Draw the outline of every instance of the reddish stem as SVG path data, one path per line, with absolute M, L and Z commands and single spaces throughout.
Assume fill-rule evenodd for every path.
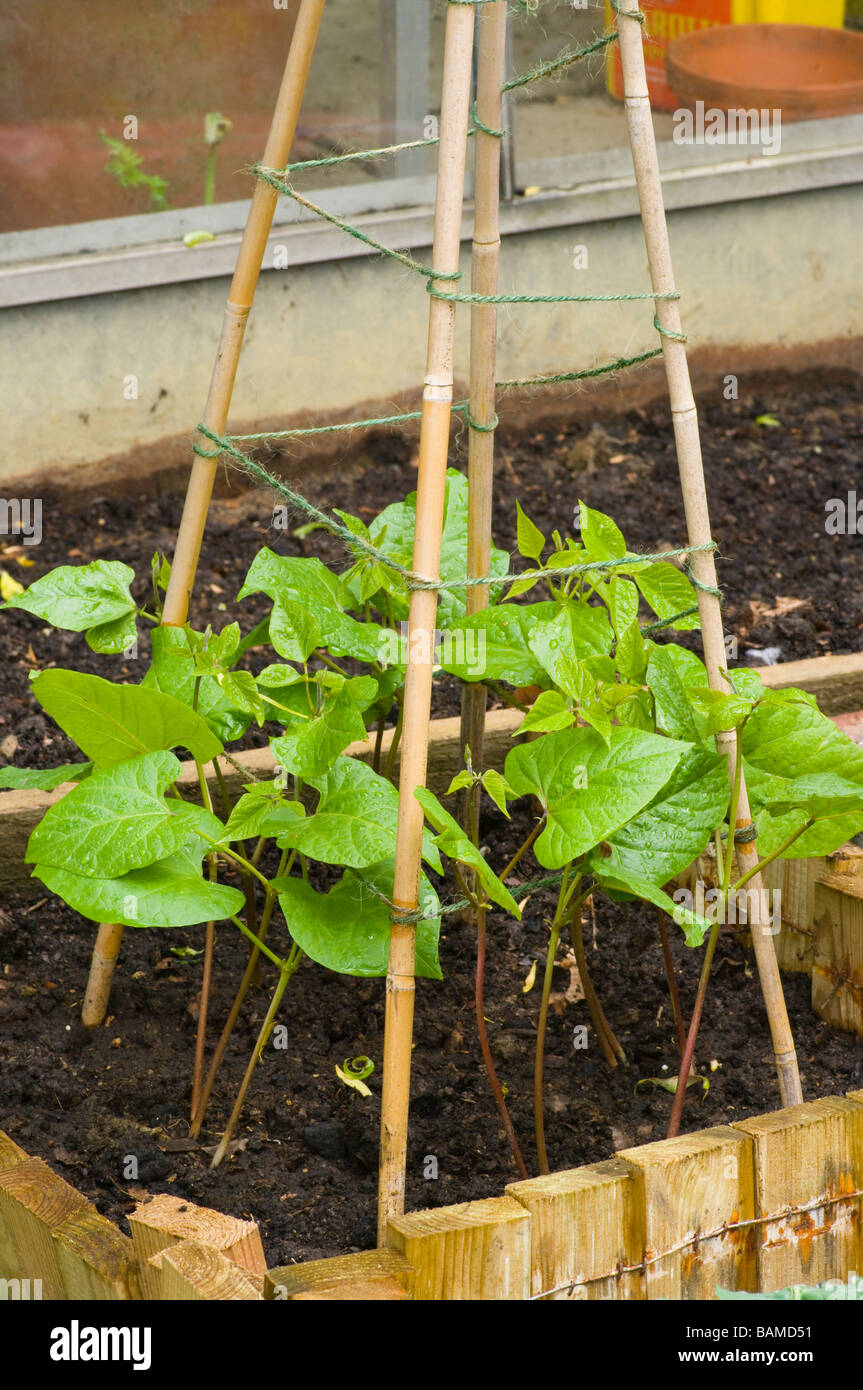
M 500 1116 L 510 1142 L 517 1167 L 522 1178 L 527 1180 L 528 1174 L 496 1071 L 490 1048 L 484 1015 L 484 979 L 486 944 L 486 905 L 479 905 L 477 909 L 477 952 L 475 1002 L 479 1039 L 485 1065 L 491 1087 Z

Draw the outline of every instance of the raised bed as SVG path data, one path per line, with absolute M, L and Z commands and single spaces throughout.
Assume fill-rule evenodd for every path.
M 7 1297 L 69 1300 L 478 1300 L 711 1299 L 718 1288 L 754 1292 L 849 1278 L 863 1259 L 863 1090 L 621 1151 L 611 1160 L 510 1185 L 501 1197 L 407 1214 L 389 1223 L 386 1249 L 268 1269 L 257 1225 L 164 1195 L 138 1207 L 129 1218 L 131 1240 L 97 1212 L 86 1198 L 0 1132 L 0 1278 L 7 1281 Z

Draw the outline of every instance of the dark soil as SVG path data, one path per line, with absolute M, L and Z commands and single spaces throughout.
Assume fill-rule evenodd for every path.
M 382 983 L 334 976 L 307 962 L 291 983 L 282 1013 L 287 1046 L 268 1046 L 253 1082 L 235 1153 L 216 1172 L 208 1166 L 269 999 L 269 972 L 240 1019 L 199 1146 L 188 1141 L 187 1112 L 201 961 L 172 956 L 171 947 L 201 944 L 201 931 L 127 931 L 106 1025 L 89 1034 L 78 1021 L 95 928 L 54 900 L 7 902 L 0 926 L 0 1127 L 94 1200 L 103 1213 L 119 1221 L 145 1192 L 167 1191 L 259 1221 L 271 1264 L 311 1258 L 373 1245 L 383 1006 Z M 863 450 L 863 407 L 857 380 L 809 375 L 737 402 L 703 401 L 704 440 L 715 532 L 721 545 L 728 629 L 746 647 L 779 646 L 784 659 L 859 649 L 863 608 L 858 538 L 826 536 L 824 503 L 853 489 Z M 557 968 L 546 1064 L 547 1133 L 552 1167 L 566 1168 L 608 1157 L 616 1149 L 664 1137 L 672 1097 L 640 1079 L 674 1076 L 677 1056 L 654 910 L 599 901 L 595 939 L 587 928 L 588 959 L 599 994 L 629 1058 L 627 1068 L 608 1069 L 590 1032 L 587 1050 L 574 1047 L 574 1029 L 589 1022 L 584 1002 L 565 999 L 571 971 Z M 474 932 L 451 915 L 442 940 L 443 983 L 418 982 L 407 1202 L 414 1209 L 499 1194 L 515 1173 L 484 1076 L 473 1014 Z M 633 548 L 651 550 L 684 543 L 684 526 L 665 404 L 607 421 L 602 430 L 560 424 L 519 442 L 504 435 L 496 517 L 497 542 L 512 546 L 515 496 L 542 527 L 568 529 L 577 497 L 616 516 Z M 696 1059 L 711 1088 L 688 1097 L 683 1127 L 694 1129 L 778 1108 L 779 1098 L 757 977 L 741 937 L 722 937 Z M 539 987 L 522 988 L 532 962 L 543 955 L 550 898 L 537 895 L 519 925 L 492 913 L 485 1013 L 514 1119 L 532 1170 L 532 1066 Z M 145 501 L 46 499 L 44 544 L 17 552 L 37 565 L 19 572 L 8 550 L 4 565 L 29 580 L 56 564 L 122 556 L 139 570 L 142 599 L 152 550 L 170 550 L 180 499 L 168 494 Z M 3 616 L 7 658 L 2 674 L 3 735 L 15 734 L 21 764 L 60 762 L 70 751 L 27 697 L 27 669 L 62 663 L 118 677 L 123 663 L 91 654 L 81 638 L 46 631 L 24 614 Z M 232 598 L 255 551 L 263 542 L 296 550 L 299 543 L 267 528 L 268 508 L 241 493 L 216 505 L 197 592 L 196 621 L 233 612 Z M 824 1024 L 809 1008 L 809 977 L 793 974 L 784 979 L 807 1097 L 863 1086 L 863 1043 Z M 309 488 L 316 499 L 369 516 L 415 485 L 411 445 L 388 435 Z M 246 950 L 230 925 L 219 927 L 212 1020 L 222 1026 Z M 531 824 L 523 809 L 512 824 L 490 814 L 482 830 L 493 861 L 500 863 Z M 362 1053 L 377 1061 L 367 1100 L 339 1083 L 333 1068 Z M 685 1009 L 691 1007 L 700 959 L 677 938 L 673 948 Z M 754 418 L 769 411 L 782 420 L 779 429 L 755 425 Z M 243 605 L 246 628 L 265 610 L 253 602 Z M 455 690 L 442 691 L 439 711 L 455 709 Z M 129 661 L 123 676 L 136 681 L 142 667 Z
M 700 402 L 704 453 L 714 533 L 720 547 L 719 574 L 725 594 L 726 633 L 736 640 L 741 661 L 760 649 L 779 648 L 778 661 L 859 650 L 863 625 L 863 549 L 856 534 L 835 536 L 825 533 L 825 503 L 854 489 L 863 455 L 863 396 L 857 375 L 833 371 L 792 377 L 777 374 L 737 401 L 724 401 L 721 387 Z M 494 522 L 497 545 L 515 548 L 515 498 L 544 531 L 571 532 L 577 499 L 615 516 L 631 548 L 649 553 L 686 544 L 685 525 L 667 403 L 664 398 L 651 408 L 627 411 L 591 428 L 562 419 L 527 437 L 512 438 L 502 428 Z M 0 547 L 0 563 L 26 584 L 59 564 L 85 564 L 96 558 L 122 559 L 136 570 L 135 596 L 143 603 L 150 598 L 150 560 L 155 550 L 171 554 L 183 498 L 174 489 L 145 496 L 78 499 L 67 491 L 45 496 L 42 545 Z M 41 713 L 28 693 L 28 672 L 50 666 L 70 666 L 114 679 L 138 681 L 149 658 L 149 638 L 143 622 L 136 662 L 90 652 L 82 635 L 60 633 L 12 610 L 1 619 L 5 659 L 0 670 L 0 753 L 21 766 L 55 765 L 76 757 L 74 748 Z M 265 544 L 281 553 L 316 554 L 336 566 L 344 560 L 336 541 L 319 531 L 302 540 L 272 526 L 271 497 L 248 492 L 234 475 L 234 491 L 221 497 L 212 508 L 191 617 L 195 626 L 220 626 L 236 616 L 246 632 L 266 613 L 263 597 L 233 601 L 254 555 Z M 366 521 L 416 487 L 416 445 L 389 431 L 319 469 L 302 447 L 270 462 L 316 503 L 352 511 Z M 456 682 L 445 677 L 436 686 L 435 713 L 455 714 L 460 699 Z M 246 746 L 265 744 L 276 726 L 248 732 Z M 454 444 L 452 463 L 464 466 L 464 438 Z M 765 414 L 781 420 L 779 427 L 755 424 Z M 11 729 L 18 745 L 2 743 Z

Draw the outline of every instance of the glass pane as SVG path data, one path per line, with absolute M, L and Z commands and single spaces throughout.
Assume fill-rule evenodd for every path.
M 843 78 L 853 75 L 845 69 L 854 64 L 850 39 L 834 31 L 861 27 L 862 0 L 832 0 L 641 0 L 645 17 L 645 61 L 657 140 L 671 159 L 675 145 L 695 145 L 675 160 L 694 167 L 720 157 L 715 146 L 740 144 L 727 121 L 728 137 L 688 139 L 681 119 L 684 109 L 703 97 L 705 109 L 720 105 L 720 99 L 699 73 L 684 86 L 667 66 L 669 44 L 683 36 L 721 29 L 728 35 L 757 24 L 819 26 L 818 44 L 838 42 Z M 553 177 L 556 169 L 546 161 L 581 155 L 598 156 L 586 168 L 611 174 L 624 173 L 627 167 L 609 153 L 628 145 L 623 108 L 619 48 L 613 43 L 514 92 L 517 184 L 522 187 Z M 542 63 L 553 61 L 564 51 L 584 48 L 610 28 L 613 15 L 607 0 L 529 0 L 514 7 L 511 44 L 513 74 L 523 74 Z M 796 128 L 789 138 L 797 149 L 823 143 L 814 117 L 843 115 L 834 108 L 793 110 L 785 102 L 781 125 Z M 765 34 L 771 62 L 757 55 L 746 63 L 747 81 L 735 89 L 730 105 L 743 108 L 765 107 L 764 100 L 751 100 L 750 72 L 755 80 L 775 65 L 778 37 Z M 819 47 L 816 63 L 807 47 L 801 61 L 788 66 L 787 88 L 797 96 L 803 84 L 813 80 L 824 50 Z M 744 143 L 770 145 L 769 154 L 779 150 L 768 121 L 763 140 L 756 131 Z M 738 61 L 724 54 L 718 75 L 729 81 Z M 863 58 L 859 59 L 859 75 L 863 76 Z
M 208 166 L 214 175 L 213 202 L 247 200 L 252 187 L 248 167 L 261 157 L 300 0 L 169 0 L 5 0 L 0 23 L 0 231 L 11 231 L 198 206 L 208 201 Z M 425 0 L 328 0 L 294 148 L 294 160 L 421 138 L 430 109 L 428 33 L 433 7 Z M 373 186 L 394 173 L 426 172 L 428 151 L 395 170 L 394 161 L 354 163 L 302 173 L 302 187 L 332 182 Z M 218 144 L 205 143 L 205 117 L 219 112 L 231 124 Z

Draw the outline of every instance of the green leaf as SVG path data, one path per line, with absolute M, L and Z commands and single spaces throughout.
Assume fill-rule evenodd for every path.
M 603 872 L 596 874 L 604 890 L 638 898 L 653 904 L 669 915 L 679 925 L 683 928 L 686 945 L 692 948 L 700 948 L 711 929 L 711 922 L 689 908 L 682 902 L 674 902 L 656 883 L 646 880 L 640 880 L 630 876 L 625 879 L 618 879 L 611 873 Z
M 719 701 L 713 702 L 707 713 L 705 725 L 705 734 L 712 736 L 721 731 L 728 731 L 740 727 L 752 712 L 752 701 L 735 696 L 721 696 Z
M 833 773 L 863 786 L 863 750 L 842 733 L 832 721 L 809 703 L 774 704 L 765 702 L 755 708 L 742 733 L 743 754 L 749 764 L 773 776 L 793 778 L 822 773 Z
M 557 690 L 543 691 L 537 698 L 519 728 L 519 733 L 534 732 L 550 732 L 570 727 L 575 722 L 576 717 L 566 698 Z
M 242 911 L 245 901 L 243 893 L 230 886 L 211 883 L 201 876 L 201 861 L 206 848 L 201 838 L 193 837 L 183 848 L 168 858 L 116 878 L 91 878 L 63 869 L 37 865 L 33 874 L 75 910 L 95 922 L 116 922 L 127 926 L 171 928 L 189 926 L 211 921 L 221 921 Z
M 831 853 L 849 840 L 863 832 L 863 812 L 854 814 L 848 813 L 821 819 L 801 834 L 780 857 L 788 859 L 818 858 Z M 803 809 L 776 813 L 766 810 L 757 815 L 758 845 L 759 856 L 763 857 L 779 849 L 788 838 L 807 821 L 807 812 Z
M 168 751 L 148 753 L 96 771 L 50 808 L 30 836 L 24 862 L 63 869 L 74 863 L 76 872 L 91 878 L 116 878 L 136 868 L 143 868 L 177 852 L 190 838 L 189 820 L 182 814 L 176 814 L 163 795 L 180 774 L 180 762 Z
M 483 774 L 482 783 L 486 792 L 501 812 L 508 817 L 509 813 L 507 809 L 507 798 L 515 795 L 504 777 L 494 769 L 489 769 Z
M 154 629 L 151 636 L 153 657 L 151 666 L 143 680 L 141 688 L 156 690 L 173 697 L 192 710 L 198 680 L 197 712 L 220 741 L 227 743 L 241 738 L 252 722 L 249 712 L 237 709 L 221 688 L 215 676 L 206 674 L 198 678 L 186 630 L 169 626 L 159 626 Z
M 620 530 L 611 518 L 601 512 L 593 510 L 579 500 L 580 536 L 590 560 L 612 560 L 624 558 L 626 554 L 626 545 Z
M 142 686 L 115 684 L 99 677 L 76 672 L 52 669 L 40 673 L 32 683 L 32 691 L 44 709 L 88 757 L 101 767 L 121 762 L 140 753 L 182 746 L 203 763 L 209 761 L 223 751 L 223 746 L 202 718 L 173 697 Z
M 29 769 L 10 766 L 0 769 L 0 789 L 51 791 L 64 783 L 80 781 L 88 776 L 93 767 L 93 762 L 69 764 L 50 769 Z
M 633 568 L 632 576 L 642 595 L 661 621 L 667 620 L 697 605 L 697 598 L 695 589 L 688 577 L 673 564 L 666 560 Z M 701 626 L 697 612 L 670 625 L 675 630 L 694 630 Z
M 577 698 L 575 691 L 568 688 L 566 672 L 572 662 L 599 655 L 607 656 L 611 649 L 613 635 L 608 613 L 605 607 L 590 605 L 586 603 L 566 603 L 551 620 L 536 621 L 532 626 L 528 640 L 529 647 L 547 674 L 558 685 Z
M 730 788 L 727 758 L 709 750 L 694 748 L 684 753 L 668 781 L 642 811 L 609 837 L 606 852 L 594 851 L 590 862 L 598 873 L 622 881 L 635 880 L 651 882 L 661 886 L 689 867 L 704 849 L 716 827 L 722 824 L 727 812 Z
M 301 821 L 288 825 L 278 837 L 279 847 L 294 849 L 320 862 L 361 869 L 389 858 L 394 854 L 398 813 L 398 793 L 392 784 L 366 764 L 354 758 L 338 757 L 331 769 L 322 776 L 309 779 L 321 794 L 314 813 Z M 429 836 L 424 844 L 425 857 L 439 873 L 443 871 L 440 858 Z
M 704 720 L 693 708 L 689 692 L 694 687 L 707 686 L 707 670 L 695 655 L 678 646 L 649 643 L 648 650 L 647 682 L 655 701 L 657 726 L 673 736 L 692 742 L 702 742 L 705 737 Z
M 517 501 L 517 546 L 520 554 L 539 563 L 546 541 L 542 533 L 523 511 L 519 501 Z
M 448 469 L 446 482 L 440 572 L 442 579 L 448 581 L 464 580 L 467 574 L 467 478 L 456 470 Z M 402 502 L 393 504 L 380 513 L 372 527 L 378 549 L 407 569 L 412 568 L 414 532 L 416 519 L 416 493 L 412 493 Z M 452 591 L 442 591 L 439 596 L 439 623 L 442 628 L 450 627 L 465 614 L 465 591 Z M 492 546 L 489 572 L 493 576 L 505 575 L 509 569 L 509 555 Z M 397 618 L 406 617 L 407 605 L 403 602 L 394 604 Z M 496 599 L 496 590 L 491 588 L 492 602 Z M 385 535 L 379 538 L 384 527 Z
M 328 692 L 320 711 L 283 735 L 271 740 L 270 746 L 279 765 L 286 771 L 304 780 L 311 780 L 321 777 L 347 746 L 354 742 L 366 740 L 366 730 L 360 710 L 349 689 L 344 685 Z
M 445 809 L 431 792 L 423 788 L 417 788 L 414 793 L 428 820 L 438 833 L 435 842 L 440 850 L 450 858 L 470 869 L 475 873 L 489 899 L 520 919 L 521 913 L 517 903 L 505 886 L 493 872 L 486 861 L 455 820 Z
M 21 593 L 8 600 L 3 606 L 25 610 L 61 629 L 78 632 L 94 626 L 114 622 L 137 609 L 130 592 L 130 585 L 134 578 L 134 570 L 119 561 L 96 560 L 85 566 L 61 566 L 37 580 Z
M 546 734 L 534 742 L 512 749 L 506 758 L 505 773 L 516 795 L 536 794 L 546 810 L 547 825 L 533 847 L 537 859 L 545 868 L 558 869 L 596 846 L 641 811 L 667 782 L 686 746 L 641 730 L 611 726 L 608 745 L 594 729 L 581 728 Z
M 352 976 L 373 977 L 386 975 L 389 956 L 392 910 L 365 883 L 370 883 L 391 902 L 393 893 L 394 863 L 389 861 L 364 868 L 362 877 L 350 869 L 329 893 L 317 893 L 299 878 L 283 878 L 276 880 L 280 904 L 293 939 L 308 956 L 327 969 Z M 420 978 L 442 979 L 438 958 L 439 916 L 424 918 L 417 923 L 415 973 Z M 420 879 L 419 900 L 423 912 L 436 913 L 440 905 L 437 895 L 423 874 Z
M 451 795 L 460 790 L 473 786 L 476 780 L 474 774 L 464 769 L 454 776 L 445 794 Z
M 240 797 L 234 805 L 221 837 L 224 843 L 228 843 L 258 836 L 263 833 L 274 814 L 286 806 L 296 807 L 297 803 L 285 802 L 280 791 L 274 787 L 273 783 L 265 783 L 266 792 L 260 792 L 256 788 Z M 304 809 L 300 807 L 300 814 L 304 814 Z
M 137 636 L 137 612 L 134 610 L 120 618 L 92 627 L 86 632 L 85 639 L 90 648 L 99 654 L 121 654 L 132 648 Z
M 616 636 L 620 640 L 629 627 L 637 622 L 639 606 L 639 594 L 636 586 L 630 579 L 615 575 L 611 579 L 605 589 L 600 591 L 607 602 Z
M 449 652 L 442 652 L 442 669 L 465 680 L 504 680 L 515 686 L 548 683 L 544 669 L 527 644 L 537 623 L 553 617 L 559 608 L 551 601 L 530 605 L 498 605 L 477 613 L 456 623 L 453 629 Z M 457 639 L 460 633 L 465 635 L 460 643 Z

